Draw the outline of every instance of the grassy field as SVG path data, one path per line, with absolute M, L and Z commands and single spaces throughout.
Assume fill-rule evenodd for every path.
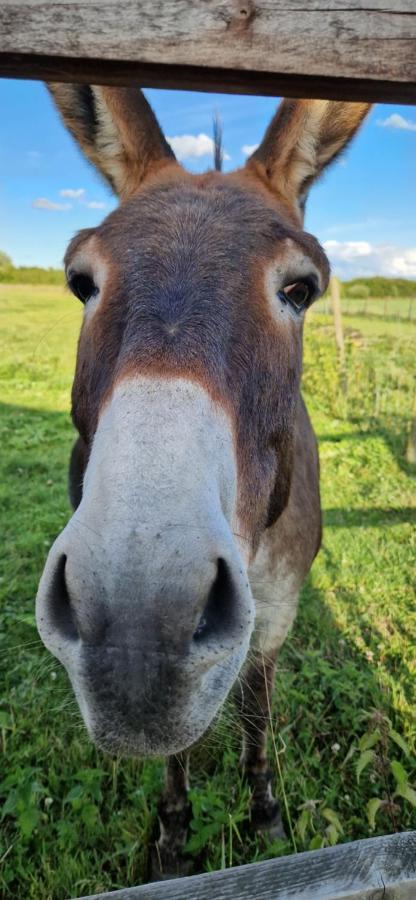
M 214 732 L 195 751 L 192 767 L 193 822 L 189 849 L 205 870 L 259 860 L 269 856 L 416 827 L 415 757 L 416 623 L 414 597 L 415 515 L 414 473 L 405 461 L 405 447 L 414 400 L 413 370 L 416 323 L 386 323 L 396 328 L 388 333 L 369 319 L 347 320 L 347 393 L 341 391 L 330 318 L 314 312 L 306 324 L 304 389 L 320 443 L 325 530 L 323 547 L 302 594 L 299 618 L 280 658 L 273 708 L 277 792 L 287 799 L 286 831 L 293 838 L 275 843 L 249 833 L 246 820 L 247 792 L 238 770 L 239 730 L 231 707 L 226 708 Z M 73 434 L 67 409 L 80 311 L 75 301 L 57 286 L 0 285 L 1 467 L 1 579 L 0 658 L 3 700 L 0 705 L 1 896 L 57 900 L 138 883 L 146 878 L 148 854 L 163 771 L 161 762 L 122 761 L 99 754 L 87 741 L 64 671 L 40 645 L 34 622 L 34 595 L 48 548 L 70 513 L 66 493 L 66 467 Z

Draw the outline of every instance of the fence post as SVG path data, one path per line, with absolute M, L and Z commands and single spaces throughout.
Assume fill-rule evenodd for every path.
M 331 291 L 332 313 L 333 311 L 335 337 L 341 363 L 343 364 L 345 359 L 345 352 L 344 337 L 342 321 L 339 280 L 334 276 L 333 276 L 330 283 Z
M 332 310 L 334 322 L 335 339 L 337 345 L 340 370 L 340 383 L 343 393 L 347 393 L 347 380 L 345 364 L 345 346 L 342 319 L 340 293 L 340 284 L 338 279 L 333 275 L 330 282 L 331 298 Z
M 406 458 L 407 462 L 412 464 L 416 464 L 416 416 L 414 416 L 411 423 L 410 433 L 409 433 L 406 450 Z

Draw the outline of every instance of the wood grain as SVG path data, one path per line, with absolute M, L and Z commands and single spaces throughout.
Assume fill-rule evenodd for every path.
M 164 900 L 271 900 L 416 900 L 416 831 L 392 835 L 363 840 L 318 851 L 304 853 L 222 871 L 168 881 L 97 895 L 94 900 Z M 89 897 L 79 900 L 93 900 Z
M 0 8 L 0 75 L 82 81 L 93 78 L 103 83 L 122 83 L 133 79 L 147 86 L 181 87 L 238 92 L 333 97 L 344 99 L 382 99 L 416 103 L 416 0 L 240 0 L 203 0 L 126 0 L 121 4 L 108 0 L 62 0 L 58 2 L 43 0 L 2 0 Z

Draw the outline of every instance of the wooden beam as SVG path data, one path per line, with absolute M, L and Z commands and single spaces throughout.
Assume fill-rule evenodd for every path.
M 410 103 L 416 102 L 416 0 L 240 0 L 140 0 L 125 0 L 121 3 L 104 0 L 2 0 L 0 7 L 0 76 L 121 84 L 134 81 L 146 86 L 271 95 L 301 96 Z
M 350 900 L 416 900 L 416 831 L 358 841 L 321 850 L 269 860 L 265 862 L 194 876 L 162 882 L 81 898 L 79 900 L 212 900 L 217 897 L 223 900 L 304 900 L 335 900 L 340 897 Z

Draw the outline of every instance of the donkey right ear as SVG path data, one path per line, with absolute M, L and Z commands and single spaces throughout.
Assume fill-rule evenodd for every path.
M 291 100 L 283 99 L 261 143 L 246 163 L 247 167 L 263 178 L 271 189 L 285 199 L 296 213 L 301 216 L 305 200 L 310 186 L 349 143 L 370 109 L 370 104 L 349 102 L 318 100 Z
M 174 154 L 163 134 L 150 106 L 141 91 L 134 87 L 110 87 L 54 83 L 47 85 L 67 127 L 87 157 L 102 174 L 122 200 L 127 199 L 147 176 L 168 163 L 176 163 Z

